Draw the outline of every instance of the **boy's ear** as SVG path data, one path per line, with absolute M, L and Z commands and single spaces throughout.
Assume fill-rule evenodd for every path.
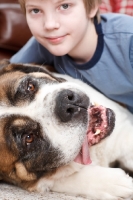
M 94 18 L 95 17 L 97 12 L 98 12 L 99 8 L 99 5 L 95 5 L 95 7 L 91 9 L 91 10 L 88 15 L 89 18 Z

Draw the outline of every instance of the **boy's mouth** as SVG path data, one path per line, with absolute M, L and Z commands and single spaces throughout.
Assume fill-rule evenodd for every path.
M 66 36 L 67 35 L 62 35 L 64 36 L 57 36 L 45 37 L 45 39 L 49 41 L 51 43 L 59 43 L 63 41 Z

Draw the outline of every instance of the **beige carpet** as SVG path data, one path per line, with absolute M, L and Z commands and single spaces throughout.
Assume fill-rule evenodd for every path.
M 44 195 L 43 195 L 36 193 L 30 193 L 17 187 L 6 184 L 0 183 L 0 200 L 85 200 L 85 198 L 75 197 L 69 196 L 64 194 L 54 193 L 47 193 Z

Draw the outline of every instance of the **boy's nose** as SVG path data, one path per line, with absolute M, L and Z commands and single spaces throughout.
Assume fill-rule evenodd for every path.
M 52 13 L 51 15 L 45 16 L 44 23 L 44 28 L 48 30 L 54 29 L 58 29 L 60 26 L 59 21 L 56 16 L 55 17 Z

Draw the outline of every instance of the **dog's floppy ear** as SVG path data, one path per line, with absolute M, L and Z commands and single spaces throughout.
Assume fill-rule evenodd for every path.
M 0 63 L 0 69 L 2 74 L 2 72 L 5 73 L 17 71 L 23 72 L 23 73 L 27 74 L 31 73 L 38 72 L 49 74 L 51 73 L 47 70 L 47 65 L 46 67 L 44 66 L 31 63 L 10 63 L 10 61 L 5 59 L 3 60 L 1 60 Z
M 25 73 L 25 74 L 32 73 L 36 72 L 49 73 L 47 69 L 46 70 L 44 65 L 44 67 L 37 65 L 30 63 L 32 64 L 26 63 L 28 64 L 20 63 L 10 63 L 10 61 L 6 59 L 4 59 L 0 61 L 0 72 L 2 73 L 6 73 L 15 71 L 19 71 Z
M 0 60 L 0 75 L 1 75 L 12 70 L 11 64 L 9 60 L 7 59 L 4 59 Z
M 9 65 L 10 63 L 11 62 L 7 59 L 2 59 L 4 60 L 0 60 L 0 70 Z
M 30 73 L 39 72 L 47 74 L 59 82 L 63 82 L 67 80 L 64 79 L 59 77 L 53 76 L 53 74 L 51 72 L 51 68 L 54 68 L 50 66 L 45 65 L 47 66 L 33 64 L 31 63 L 32 64 L 27 63 L 29 64 L 17 63 L 10 63 L 10 61 L 6 59 L 3 60 L 1 60 L 0 63 L 0 75 L 4 74 L 5 73 L 13 72 L 14 71 L 18 71 L 22 72 L 26 74 Z M 49 70 L 50 68 L 50 72 Z

